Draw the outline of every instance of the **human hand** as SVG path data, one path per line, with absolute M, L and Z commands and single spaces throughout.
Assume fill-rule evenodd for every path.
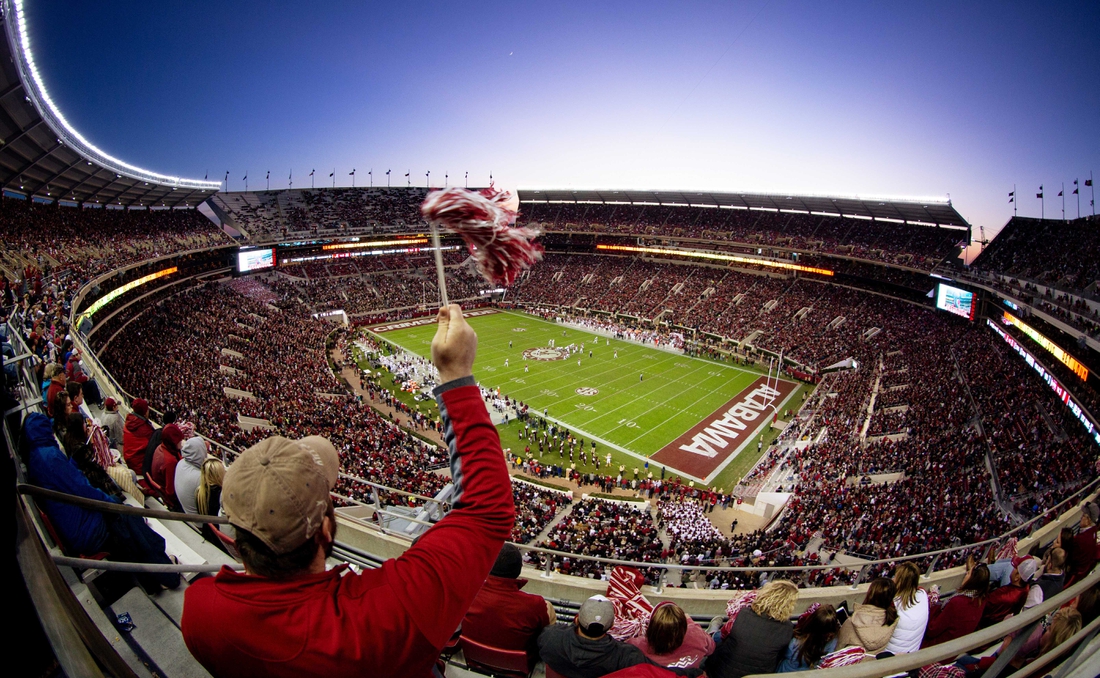
M 446 383 L 472 374 L 472 366 L 476 357 L 477 337 L 475 332 L 464 319 L 461 308 L 457 303 L 439 309 L 437 331 L 431 345 L 431 351 L 433 362 L 439 371 L 441 383 Z

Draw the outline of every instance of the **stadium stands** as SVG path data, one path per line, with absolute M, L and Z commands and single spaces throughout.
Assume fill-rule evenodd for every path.
M 582 499 L 516 479 L 512 486 L 518 515 L 513 540 L 575 554 L 577 558 L 528 553 L 531 564 L 586 578 L 608 578 L 608 568 L 583 557 L 598 556 L 658 564 L 778 567 L 829 564 L 840 552 L 851 558 L 888 559 L 986 539 L 1057 503 L 1092 479 L 1095 449 L 1052 392 L 989 330 L 912 304 L 813 280 L 625 257 L 553 252 L 508 294 L 513 303 L 605 311 L 609 315 L 573 319 L 613 333 L 679 347 L 684 341 L 647 318 L 742 342 L 741 352 L 778 351 L 812 370 L 851 356 L 862 369 L 828 374 L 784 440 L 746 481 L 776 476 L 793 495 L 787 509 L 768 529 L 729 536 L 707 518 L 713 505 L 728 505 L 732 497 L 670 483 L 574 475 L 572 482 L 633 489 L 655 504 Z M 91 344 L 125 391 L 148 398 L 156 412 L 176 411 L 210 438 L 238 451 L 276 431 L 292 437 L 323 433 L 343 451 L 346 474 L 417 495 L 434 495 L 447 484 L 442 452 L 354 397 L 355 391 L 335 376 L 331 365 L 346 364 L 350 333 L 311 318 L 318 311 L 340 307 L 361 318 L 393 318 L 431 306 L 437 294 L 424 254 L 301 265 L 250 278 L 216 281 L 198 278 L 125 296 L 108 306 Z M 4 306 L 41 303 L 42 314 L 19 310 L 14 316 L 44 356 L 66 330 L 64 308 L 82 280 L 146 258 L 225 242 L 223 235 L 194 216 L 175 212 L 109 213 L 1 201 L 12 234 Z M 665 583 L 713 589 L 753 589 L 762 582 L 759 572 L 692 572 Z M 78 221 L 58 240 L 35 234 L 70 214 L 90 215 L 89 229 L 104 229 L 126 244 L 116 252 L 96 251 Z M 343 478 L 336 493 L 367 504 L 410 506 L 420 501 Z M 478 281 L 461 266 L 464 254 L 448 255 L 448 283 L 453 295 L 477 296 Z M 802 586 L 849 583 L 857 571 L 839 567 L 814 570 L 797 578 Z M 531 476 L 570 477 L 566 469 L 517 462 Z M 663 214 L 645 207 L 631 211 L 633 222 L 653 228 Z M 731 346 L 709 337 L 691 349 L 720 355 Z M 367 401 L 397 403 L 375 384 L 365 383 Z M 349 214 L 356 209 L 336 199 L 323 202 L 327 214 Z M 685 228 L 674 208 L 665 208 L 662 223 Z M 645 567 L 642 574 L 651 585 L 661 581 L 661 568 Z M 431 424 L 398 407 L 420 433 Z M 940 568 L 962 560 L 961 550 L 940 561 Z M 863 574 L 891 574 L 885 564 Z M 887 483 L 863 479 L 891 475 Z
M 1089 294 L 1095 299 L 1100 278 L 1100 265 L 1095 254 L 1100 248 L 1100 232 L 1096 217 L 1085 217 L 1067 222 L 1050 219 L 1045 220 L 1014 216 L 971 266 L 982 271 L 993 272 L 1036 283 Z

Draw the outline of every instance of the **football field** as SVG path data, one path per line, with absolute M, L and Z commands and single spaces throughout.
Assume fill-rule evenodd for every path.
M 473 372 L 481 385 L 528 404 L 531 411 L 569 428 L 587 441 L 597 440 L 601 460 L 610 448 L 628 469 L 652 458 L 652 464 L 708 484 L 721 474 L 727 480 L 723 471 L 737 458 L 736 468 L 751 466 L 758 456 L 757 444 L 776 411 L 786 407 L 799 389 L 795 382 L 767 382 L 777 390 L 767 391 L 764 378 L 757 370 L 691 357 L 604 336 L 516 312 L 491 312 L 466 318 L 478 335 L 478 353 Z M 375 328 L 379 337 L 406 350 L 428 358 L 435 325 L 396 323 Z M 569 353 L 570 344 L 579 350 Z

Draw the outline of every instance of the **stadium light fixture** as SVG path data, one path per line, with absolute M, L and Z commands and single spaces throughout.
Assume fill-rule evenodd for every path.
M 11 12 L 7 12 L 9 20 L 4 22 L 9 40 L 16 47 L 16 65 L 27 92 L 25 99 L 32 104 L 54 132 L 60 135 L 58 141 L 75 149 L 82 155 L 97 162 L 102 166 L 115 171 L 117 179 L 124 173 L 132 179 L 148 179 L 156 183 L 181 186 L 192 188 L 217 187 L 218 183 L 166 175 L 150 171 L 125 162 L 106 153 L 87 140 L 70 124 L 54 103 L 45 86 L 34 59 L 30 45 L 23 0 L 12 0 L 5 5 L 14 11 L 15 21 L 11 21 Z
M 597 244 L 596 250 L 630 252 L 642 254 L 668 255 L 744 264 L 758 265 L 769 268 L 818 274 L 826 276 L 834 276 L 834 271 L 821 268 L 757 258 L 697 250 L 671 248 Z

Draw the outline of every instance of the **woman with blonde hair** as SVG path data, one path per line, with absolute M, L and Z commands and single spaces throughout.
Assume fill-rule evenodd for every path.
M 927 592 L 919 586 L 920 570 L 913 562 L 904 562 L 895 570 L 893 580 L 897 589 L 894 604 L 898 614 L 898 623 L 884 651 L 899 654 L 919 651 L 928 622 L 929 614 L 929 602 Z
M 702 662 L 715 648 L 714 640 L 704 631 L 700 625 L 691 621 L 678 605 L 668 600 L 657 605 L 652 612 L 645 635 L 628 639 L 626 642 L 639 648 L 651 661 L 665 667 L 690 668 L 698 667 Z
M 794 632 L 790 619 L 798 599 L 797 585 L 785 580 L 775 580 L 765 585 L 759 592 L 751 607 L 740 611 L 735 620 L 729 634 L 706 661 L 704 668 L 709 678 L 739 678 L 750 674 L 773 673 L 785 655 Z
M 203 515 L 216 516 L 220 514 L 220 493 L 226 470 L 222 461 L 216 457 L 208 457 L 201 463 L 199 484 L 195 492 L 195 502 L 197 513 Z M 203 536 L 210 542 L 225 550 L 222 541 L 214 531 L 212 524 L 204 523 L 201 529 Z M 226 524 L 219 527 L 226 534 L 233 536 L 232 526 Z
M 215 457 L 209 457 L 201 464 L 199 485 L 196 491 L 196 505 L 199 513 L 204 515 L 215 516 L 220 513 L 220 495 L 226 469 L 221 460 Z

